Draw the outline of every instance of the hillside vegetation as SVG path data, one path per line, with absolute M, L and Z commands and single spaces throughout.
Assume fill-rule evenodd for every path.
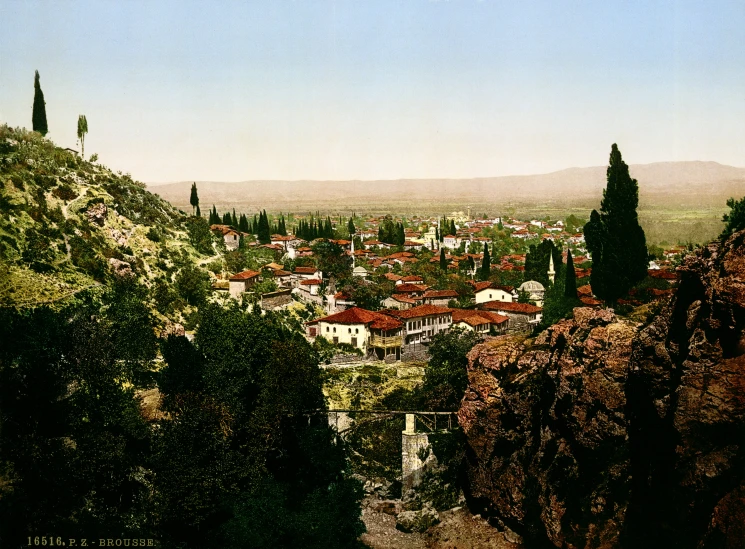
M 0 129 L 0 263 L 0 305 L 31 305 L 55 302 L 66 296 L 106 282 L 115 269 L 133 276 L 150 288 L 158 281 L 170 281 L 180 267 L 198 260 L 201 254 L 190 244 L 187 229 L 187 216 L 131 178 L 129 174 L 115 173 L 102 165 L 83 160 L 76 153 L 60 148 L 37 133 L 2 125 Z

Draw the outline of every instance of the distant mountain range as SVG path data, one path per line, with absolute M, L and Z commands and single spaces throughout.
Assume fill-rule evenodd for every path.
M 592 207 L 598 204 L 606 184 L 606 166 L 571 168 L 547 174 L 459 179 L 427 179 L 324 181 L 281 181 L 259 180 L 230 183 L 224 182 L 197 181 L 200 199 L 204 211 L 213 204 L 219 209 L 234 208 L 247 212 L 260 209 L 301 212 L 318 209 L 324 211 L 411 211 L 428 212 L 446 211 L 457 206 L 461 209 L 470 206 L 475 210 L 489 209 L 511 203 Z M 723 207 L 727 198 L 745 196 L 745 169 L 724 165 L 715 162 L 688 161 L 684 162 L 663 162 L 630 166 L 630 172 L 639 182 L 641 207 Z M 148 189 L 182 209 L 189 208 L 189 191 L 192 181 L 148 185 Z

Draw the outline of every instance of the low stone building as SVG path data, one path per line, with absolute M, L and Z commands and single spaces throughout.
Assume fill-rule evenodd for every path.
M 259 280 L 260 273 L 256 271 L 247 270 L 231 276 L 229 279 L 229 292 L 232 297 L 237 298 L 244 292 L 248 290 L 252 286 Z
M 450 301 L 459 299 L 456 290 L 427 290 L 422 296 L 424 304 L 447 307 Z
M 507 329 L 511 332 L 531 332 L 533 328 L 539 324 L 542 318 L 542 308 L 526 303 L 491 301 L 478 306 L 483 310 L 496 312 L 502 315 L 509 317 L 509 323 Z

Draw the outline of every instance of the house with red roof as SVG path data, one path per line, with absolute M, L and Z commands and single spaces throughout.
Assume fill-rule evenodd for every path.
M 448 308 L 424 304 L 404 310 L 388 310 L 387 314 L 400 320 L 403 324 L 403 352 L 413 352 L 420 349 L 421 345 L 430 343 L 433 337 L 438 333 L 449 330 L 452 323 L 452 311 Z
M 474 288 L 475 301 L 477 305 L 491 301 L 495 301 L 510 302 L 517 301 L 518 295 L 513 286 L 504 286 L 491 283 L 485 286 L 478 286 Z M 485 283 L 477 283 L 481 285 Z
M 395 294 L 382 301 L 382 306 L 387 309 L 406 310 L 422 303 L 422 297 L 410 297 L 405 294 Z
M 402 331 L 402 322 L 391 316 L 357 307 L 352 307 L 341 312 L 308 322 L 306 324 L 307 335 L 312 338 L 321 336 L 336 344 L 346 343 L 362 351 L 365 355 L 374 354 L 381 360 L 391 356 L 399 361 L 401 357 Z
M 457 327 L 469 331 L 473 331 L 482 334 L 500 335 L 506 333 L 509 323 L 509 316 L 482 310 L 456 309 L 451 309 L 452 313 L 452 327 Z
M 458 300 L 458 293 L 454 290 L 428 290 L 421 296 L 425 304 L 446 307 L 451 300 Z
M 535 326 L 539 324 L 542 318 L 542 308 L 531 304 L 525 303 L 494 301 L 490 301 L 479 305 L 480 310 L 496 312 L 509 318 L 508 331 L 513 332 L 530 332 Z
M 244 292 L 248 290 L 252 286 L 259 281 L 260 273 L 256 271 L 248 270 L 232 275 L 229 279 L 229 292 L 232 297 L 237 298 Z

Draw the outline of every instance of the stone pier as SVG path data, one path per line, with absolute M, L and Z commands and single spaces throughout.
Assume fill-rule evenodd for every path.
M 423 462 L 420 458 L 420 452 L 429 448 L 428 438 L 427 434 L 416 432 L 416 418 L 415 414 L 405 414 L 405 429 L 402 433 L 402 482 L 404 492 L 409 489 L 413 488 L 421 483 L 423 474 L 426 468 L 433 466 L 436 460 L 430 449 Z

